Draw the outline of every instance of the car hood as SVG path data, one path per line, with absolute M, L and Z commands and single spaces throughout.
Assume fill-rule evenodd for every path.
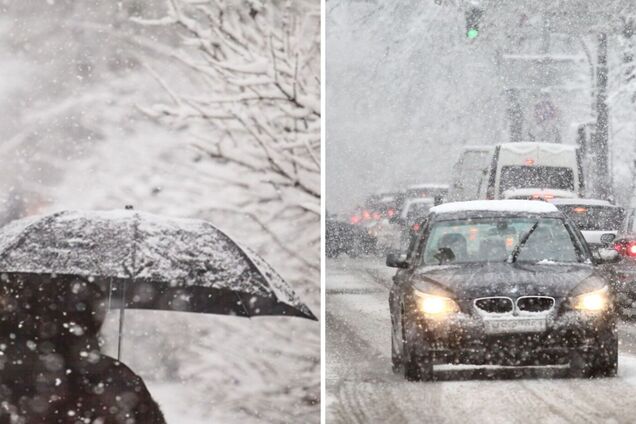
M 602 288 L 607 282 L 592 265 L 584 264 L 561 264 L 555 263 L 537 264 L 517 263 L 513 264 L 505 263 L 490 263 L 488 264 L 476 264 L 437 266 L 419 268 L 414 273 L 411 280 L 414 287 L 424 292 L 441 293 L 447 292 L 449 296 L 461 299 L 469 299 L 490 296 L 502 296 L 517 297 L 527 295 L 542 295 L 556 297 L 563 297 Z

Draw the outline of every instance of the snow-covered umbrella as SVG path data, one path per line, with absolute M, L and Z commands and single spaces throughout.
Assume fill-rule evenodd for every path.
M 108 288 L 111 306 L 120 308 L 120 351 L 125 308 L 182 311 L 233 315 L 249 317 L 261 315 L 284 315 L 316 319 L 307 306 L 299 300 L 291 288 L 276 271 L 254 252 L 240 245 L 210 223 L 202 220 L 173 218 L 130 210 L 109 211 L 66 211 L 14 221 L 0 230 L 0 272 L 73 275 L 80 276 Z

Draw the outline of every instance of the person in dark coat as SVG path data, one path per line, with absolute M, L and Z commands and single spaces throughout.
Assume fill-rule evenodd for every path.
M 1 274 L 0 279 L 0 424 L 62 423 L 135 424 L 164 424 L 165 420 L 158 406 L 149 393 L 142 379 L 123 364 L 101 353 L 98 335 L 106 313 L 106 301 L 104 293 L 97 284 L 77 277 L 18 274 Z

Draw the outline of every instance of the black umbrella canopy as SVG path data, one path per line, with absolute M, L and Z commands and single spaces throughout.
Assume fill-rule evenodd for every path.
M 0 272 L 8 273 L 55 274 L 82 276 L 120 291 L 115 299 L 124 297 L 126 308 L 174 310 L 247 316 L 268 315 L 287 315 L 316 319 L 307 306 L 300 301 L 291 288 L 272 267 L 252 251 L 240 245 L 210 223 L 202 220 L 173 218 L 129 210 L 109 211 L 66 211 L 15 221 L 0 230 Z

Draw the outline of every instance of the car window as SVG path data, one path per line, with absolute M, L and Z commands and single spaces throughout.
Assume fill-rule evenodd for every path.
M 618 207 L 602 206 L 576 205 L 557 205 L 557 208 L 569 217 L 577 226 L 580 230 L 589 231 L 617 230 L 621 228 L 625 215 L 624 210 Z
M 419 202 L 409 203 L 406 219 L 408 223 L 412 223 L 418 220 L 427 215 L 432 205 L 431 203 Z
M 517 257 L 518 262 L 537 262 L 544 261 L 567 262 L 580 262 L 581 260 L 575 241 L 562 220 L 557 218 L 528 218 L 505 217 L 501 218 L 489 218 L 443 221 L 432 224 L 429 235 L 425 242 L 419 265 L 438 265 L 444 263 L 465 263 L 502 262 L 508 259 L 514 248 L 535 223 L 538 223 Z
M 501 170 L 501 180 L 499 190 L 500 194 L 507 190 L 526 187 L 547 188 L 557 189 L 571 191 L 575 190 L 573 169 L 562 167 L 536 166 L 503 166 Z
M 409 232 L 409 237 L 408 246 L 406 252 L 407 261 L 410 261 L 415 255 L 417 251 L 420 244 L 421 238 L 421 234 L 427 231 L 426 225 L 427 226 L 428 219 L 426 218 L 420 222 L 420 229 L 418 232 L 414 233 Z

